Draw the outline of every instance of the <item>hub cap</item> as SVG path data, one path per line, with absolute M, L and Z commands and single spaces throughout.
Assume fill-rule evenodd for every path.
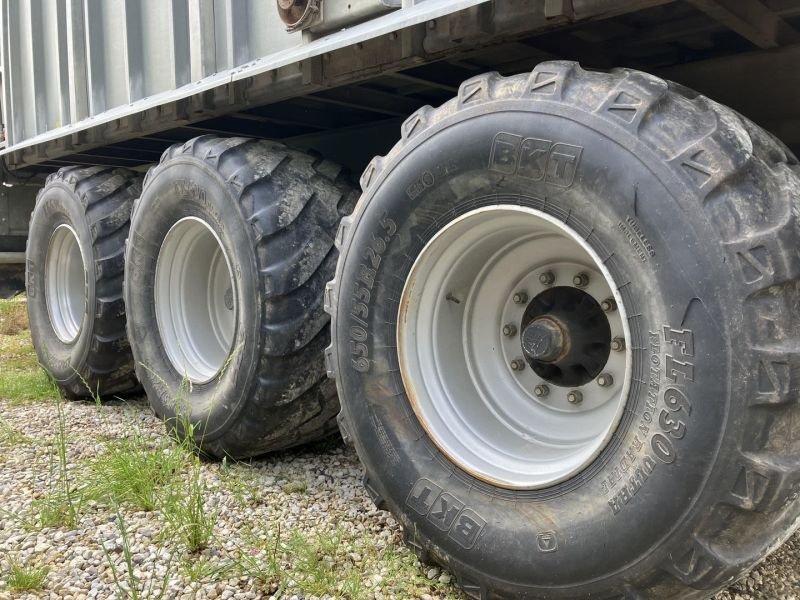
M 486 482 L 512 489 L 538 489 L 561 482 L 579 473 L 599 455 L 612 435 L 624 410 L 630 364 L 627 324 L 622 303 L 610 275 L 597 254 L 571 228 L 543 212 L 514 205 L 501 205 L 473 210 L 450 222 L 429 241 L 412 267 L 402 294 L 397 336 L 401 375 L 416 415 L 434 443 L 460 468 Z
M 235 329 L 236 299 L 229 261 L 217 236 L 206 222 L 196 217 L 186 217 L 177 222 L 168 232 L 162 244 L 157 261 L 154 294 L 157 322 L 164 348 L 175 369 L 194 383 L 204 383 L 216 376 L 223 368 L 231 350 Z
M 56 228 L 50 239 L 45 266 L 45 289 L 46 303 L 51 323 L 57 337 L 65 344 L 70 344 L 78 337 L 86 309 L 85 268 L 76 233 L 70 225 L 62 224 Z

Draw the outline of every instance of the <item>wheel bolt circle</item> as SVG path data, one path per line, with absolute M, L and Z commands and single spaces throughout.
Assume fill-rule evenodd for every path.
M 512 337 L 517 334 L 517 329 L 515 325 L 512 323 L 510 323 L 503 326 L 502 331 L 503 334 L 508 337 Z
M 616 352 L 622 352 L 625 348 L 625 340 L 620 337 L 616 337 L 612 339 L 610 346 L 612 350 Z
M 574 404 L 580 404 L 583 400 L 582 392 L 578 390 L 571 390 L 567 395 L 567 399 L 569 403 Z
M 513 299 L 514 303 L 519 304 L 523 304 L 527 303 L 528 300 L 528 296 L 526 292 L 522 291 L 521 292 L 517 292 L 513 295 Z
M 573 284 L 575 287 L 582 288 L 586 287 L 589 283 L 589 277 L 587 273 L 582 272 L 577 274 L 573 278 Z
M 515 359 L 511 361 L 510 365 L 512 370 L 517 371 L 522 371 L 525 367 L 525 361 L 521 359 Z
M 616 310 L 617 306 L 616 301 L 612 298 L 607 298 L 601 302 L 601 309 L 605 312 L 612 312 Z
M 540 384 L 535 386 L 534 391 L 534 396 L 541 398 L 547 397 L 549 394 L 549 387 L 544 384 Z
M 613 376 L 608 373 L 601 373 L 596 380 L 599 386 L 604 387 L 608 387 L 613 385 Z
M 551 271 L 547 271 L 539 274 L 539 280 L 541 284 L 546 285 L 552 285 L 555 280 L 555 275 Z

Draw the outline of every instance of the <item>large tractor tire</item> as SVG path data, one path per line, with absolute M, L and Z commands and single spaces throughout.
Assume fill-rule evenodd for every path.
M 107 396 L 129 392 L 138 388 L 131 352 L 126 336 L 126 316 L 122 293 L 125 243 L 128 233 L 132 206 L 141 189 L 141 176 L 125 169 L 97 167 L 65 167 L 48 177 L 46 185 L 39 193 L 31 219 L 26 257 L 27 306 L 33 343 L 40 362 L 68 398 Z
M 682 87 L 637 71 L 589 72 L 570 62 L 547 62 L 528 74 L 505 78 L 491 72 L 462 83 L 457 97 L 437 109 L 422 108 L 403 124 L 402 139 L 386 157 L 375 157 L 362 176 L 363 197 L 340 228 L 341 255 L 335 280 L 329 285 L 333 343 L 328 355 L 343 406 L 341 425 L 366 467 L 365 485 L 378 506 L 394 513 L 419 557 L 450 569 L 471 598 L 704 598 L 735 580 L 790 536 L 800 521 L 800 379 L 800 183 L 797 160 L 774 138 L 731 110 Z
M 324 349 L 330 343 L 329 318 L 323 309 L 324 284 L 333 276 L 338 255 L 333 238 L 341 217 L 350 212 L 358 195 L 339 166 L 270 141 L 203 136 L 166 150 L 159 165 L 149 170 L 140 199 L 136 203 L 126 258 L 126 295 L 130 316 L 128 329 L 138 373 L 155 413 L 183 435 L 189 422 L 201 452 L 212 457 L 243 458 L 308 442 L 335 433 L 339 406 L 334 383 L 325 378 Z

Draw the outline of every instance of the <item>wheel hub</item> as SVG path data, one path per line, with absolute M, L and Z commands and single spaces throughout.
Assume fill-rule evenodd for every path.
M 400 370 L 413 410 L 432 441 L 461 469 L 491 484 L 512 489 L 539 489 L 568 479 L 590 464 L 608 443 L 623 412 L 629 384 L 630 356 L 624 307 L 609 272 L 592 248 L 573 230 L 545 213 L 516 205 L 499 205 L 473 210 L 450 222 L 427 243 L 412 267 L 401 296 L 397 337 Z
M 176 222 L 166 235 L 159 252 L 156 268 L 154 295 L 157 323 L 165 351 L 176 371 L 194 383 L 207 383 L 223 370 L 231 350 L 235 330 L 236 300 L 230 263 L 219 238 L 206 222 L 196 217 L 186 217 Z
M 564 325 L 552 317 L 544 316 L 533 320 L 524 328 L 521 338 L 522 350 L 529 362 L 532 366 L 539 362 L 552 363 L 563 357 L 569 350 L 570 345 L 569 336 L 565 331 Z

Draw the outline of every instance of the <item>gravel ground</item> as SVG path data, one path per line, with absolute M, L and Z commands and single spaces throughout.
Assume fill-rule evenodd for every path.
M 167 524 L 159 511 L 143 512 L 126 508 L 120 513 L 128 532 L 131 568 L 143 587 L 166 580 L 165 598 L 310 598 L 342 595 L 338 586 L 348 577 L 357 579 L 361 588 L 352 595 L 361 598 L 462 598 L 446 573 L 420 566 L 401 544 L 399 527 L 389 514 L 375 509 L 360 486 L 361 469 L 354 453 L 337 442 L 326 442 L 299 450 L 280 454 L 246 464 L 205 464 L 201 466 L 207 510 L 215 515 L 214 535 L 208 548 L 197 554 L 164 544 L 160 536 Z M 0 401 L 1 418 L 28 439 L 0 438 L 0 511 L 0 572 L 0 600 L 15 598 L 58 598 L 71 599 L 123 597 L 114 578 L 115 572 L 125 586 L 126 560 L 118 513 L 94 500 L 82 506 L 76 527 L 36 529 L 25 521 L 35 500 L 46 495 L 52 480 L 51 443 L 59 425 L 53 403 L 39 402 L 14 405 Z M 152 417 L 143 400 L 100 406 L 83 403 L 66 403 L 64 409 L 67 432 L 67 460 L 72 480 L 81 482 L 92 460 L 101 455 L 111 441 L 137 429 L 149 440 L 163 439 L 163 426 Z M 800 536 L 795 536 L 744 580 L 717 596 L 717 600 L 800 599 Z M 294 551 L 281 547 L 277 554 L 284 577 L 265 582 L 248 571 L 213 572 L 213 566 L 242 550 L 257 558 L 265 545 L 258 542 L 273 539 L 279 526 L 282 540 L 294 540 Z M 344 539 L 340 548 L 309 545 L 319 560 L 311 565 L 335 576 L 328 590 L 304 582 L 298 556 L 309 558 L 300 539 L 314 540 L 320 532 L 339 531 Z M 39 591 L 12 593 L 6 583 L 10 558 L 26 566 L 46 566 L 50 569 Z

